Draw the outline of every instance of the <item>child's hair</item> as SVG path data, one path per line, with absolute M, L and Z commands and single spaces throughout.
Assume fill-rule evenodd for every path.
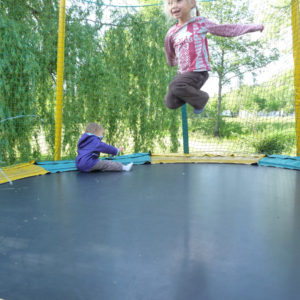
M 197 5 L 197 1 L 195 5 L 196 12 L 196 16 L 200 16 L 200 13 Z
M 103 130 L 103 127 L 100 125 L 96 123 L 89 123 L 86 127 L 85 132 L 87 132 L 95 134 L 99 131 Z
M 169 19 L 170 16 L 168 6 L 168 1 L 171 1 L 169 0 L 164 0 L 164 9 L 165 13 Z M 195 7 L 194 7 L 196 12 L 196 16 L 200 16 L 199 10 L 197 4 L 197 0 L 195 0 Z M 187 0 L 189 1 L 191 0 Z

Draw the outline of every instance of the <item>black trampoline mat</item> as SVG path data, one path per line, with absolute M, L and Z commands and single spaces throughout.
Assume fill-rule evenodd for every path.
M 135 166 L 131 173 L 94 173 L 86 174 L 75 172 L 47 175 L 16 181 L 13 186 L 6 184 L 0 186 L 0 299 L 11 300 L 83 299 L 124 300 L 146 299 L 161 300 L 232 300 L 285 300 L 300 299 L 300 171 L 237 165 L 175 164 Z

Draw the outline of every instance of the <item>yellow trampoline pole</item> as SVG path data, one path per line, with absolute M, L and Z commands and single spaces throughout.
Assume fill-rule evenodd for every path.
M 299 0 L 292 0 L 292 16 L 293 38 L 293 42 L 294 64 L 294 76 L 295 98 L 295 109 L 296 129 L 297 151 L 297 156 L 300 156 L 300 13 Z
M 64 60 L 65 38 L 65 0 L 59 0 L 59 18 L 58 37 L 57 60 L 57 71 L 56 94 L 56 105 L 55 128 L 55 155 L 54 160 L 61 160 L 61 150 L 62 128 L 62 118 L 63 96 L 63 86 L 64 64 Z

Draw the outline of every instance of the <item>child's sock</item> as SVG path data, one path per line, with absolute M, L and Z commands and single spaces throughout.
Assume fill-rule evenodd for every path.
M 131 163 L 127 165 L 123 165 L 122 170 L 125 171 L 130 171 L 132 169 L 133 163 Z
M 200 109 L 194 109 L 194 113 L 197 114 L 201 114 L 204 110 L 204 108 Z

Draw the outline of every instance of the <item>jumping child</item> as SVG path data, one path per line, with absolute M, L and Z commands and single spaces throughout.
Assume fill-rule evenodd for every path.
M 104 153 L 113 155 L 117 155 L 119 152 L 123 151 L 123 148 L 118 149 L 113 146 L 106 144 L 102 140 L 104 133 L 104 129 L 101 125 L 94 123 L 89 123 L 86 128 L 85 133 L 81 137 L 78 142 L 77 148 L 78 154 L 76 158 L 76 165 L 79 170 L 84 172 L 99 171 L 130 171 L 133 164 L 124 165 L 118 162 L 107 160 L 99 160 L 100 153 Z
M 209 60 L 208 44 L 206 35 L 209 33 L 220 36 L 229 37 L 239 36 L 250 32 L 263 31 L 264 25 L 250 25 L 234 24 L 218 25 L 199 15 L 195 0 L 165 0 L 166 7 L 171 16 L 178 20 L 178 23 L 171 27 L 168 32 L 165 39 L 165 46 L 167 61 L 170 66 L 178 65 L 178 74 L 169 85 L 167 94 L 165 98 L 165 105 L 171 109 L 176 109 L 182 106 L 183 104 L 188 103 L 194 108 L 194 114 L 201 114 L 210 96 L 205 92 L 200 90 L 209 76 L 208 71 L 211 71 Z M 191 18 L 191 10 L 196 7 L 196 17 Z

